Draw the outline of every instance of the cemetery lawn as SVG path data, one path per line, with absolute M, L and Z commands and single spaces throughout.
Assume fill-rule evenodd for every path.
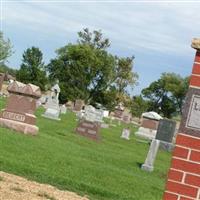
M 121 132 L 124 125 L 108 128 L 110 129 L 101 129 L 101 135 L 102 139 L 99 143 L 78 135 L 74 131 L 77 123 L 74 113 L 68 112 L 65 115 L 61 115 L 61 121 L 55 121 L 40 117 L 44 110 L 43 108 L 39 108 L 36 114 L 38 118 L 37 125 L 40 130 L 38 136 L 29 136 L 17 133 L 13 131 L 0 127 L 0 171 L 3 171 L 25 177 L 29 179 L 42 183 L 48 183 L 60 189 L 72 191 L 77 193 L 82 196 L 87 195 L 89 199 L 96 200 L 161 200 L 165 185 L 165 181 L 170 162 L 171 156 L 169 152 L 159 151 L 155 164 L 155 168 L 154 172 L 150 173 L 141 170 L 140 166 L 144 161 L 148 152 L 149 144 L 136 140 L 134 133 L 137 129 L 134 125 L 131 129 L 132 131 L 131 140 L 127 141 L 120 138 Z M 0 98 L 0 109 L 5 108 L 5 99 Z

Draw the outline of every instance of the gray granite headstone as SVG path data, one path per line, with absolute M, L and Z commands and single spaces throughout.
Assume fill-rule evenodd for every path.
M 166 119 L 161 119 L 159 122 L 158 128 L 157 130 L 156 139 L 162 141 L 166 142 L 171 143 L 174 135 L 175 133 L 176 126 L 176 122 L 172 120 Z
M 150 146 L 149 151 L 146 158 L 145 162 L 142 166 L 141 169 L 147 171 L 152 172 L 154 168 L 154 162 L 156 158 L 157 153 L 159 148 L 160 142 L 159 140 L 153 139 Z
M 172 143 L 176 128 L 176 122 L 172 120 L 166 119 L 161 119 L 159 122 L 158 128 L 156 136 L 157 141 L 158 140 L 160 140 L 160 149 L 162 149 L 168 151 L 172 151 L 174 147 L 174 144 Z

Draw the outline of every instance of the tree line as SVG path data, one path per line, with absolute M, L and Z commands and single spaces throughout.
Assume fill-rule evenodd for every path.
M 155 111 L 161 114 L 165 117 L 172 117 L 172 116 L 180 113 L 188 85 L 188 77 L 184 78 L 174 73 L 163 73 L 159 79 L 150 84 L 150 86 L 142 90 L 141 94 L 138 96 L 131 96 L 130 94 L 138 80 L 138 74 L 133 71 L 134 56 L 126 57 L 120 57 L 107 52 L 111 44 L 109 38 L 104 38 L 102 32 L 97 30 L 91 31 L 87 28 L 86 28 L 79 32 L 78 33 L 77 43 L 70 43 L 56 50 L 56 57 L 50 60 L 49 64 L 45 64 L 43 60 L 43 52 L 37 47 L 32 47 L 25 50 L 22 56 L 22 63 L 19 70 L 15 70 L 11 69 L 5 65 L 5 62 L 9 56 L 13 53 L 10 41 L 3 38 L 3 33 L 0 33 L 0 46 L 2 50 L 0 57 L 0 71 L 10 71 L 11 73 L 16 75 L 17 80 L 26 83 L 32 83 L 39 86 L 42 91 L 49 89 L 53 83 L 59 80 L 59 85 L 61 89 L 60 100 L 62 104 L 69 100 L 73 101 L 77 99 L 81 99 L 88 103 L 94 105 L 97 103 L 102 104 L 106 109 L 113 110 L 118 103 L 122 103 L 129 108 L 134 116 L 140 116 L 142 112 L 149 111 Z

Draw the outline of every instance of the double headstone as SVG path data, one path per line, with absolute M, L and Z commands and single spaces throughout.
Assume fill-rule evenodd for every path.
M 85 106 L 85 111 L 84 115 L 80 121 L 76 129 L 76 132 L 81 135 L 88 137 L 92 139 L 98 140 L 100 139 L 99 132 L 101 124 L 102 121 L 103 123 L 103 110 L 97 109 L 89 105 L 90 106 Z
M 8 86 L 8 91 L 10 94 L 7 101 L 6 107 L 0 114 L 0 125 L 26 134 L 30 134 L 34 135 L 38 133 L 38 128 L 39 127 L 35 126 L 36 121 L 36 117 L 34 113 L 36 109 L 36 100 L 40 98 L 41 94 L 40 88 L 36 86 L 31 84 L 27 84 L 27 85 L 20 82 L 15 81 Z
M 46 105 L 44 106 L 46 106 L 46 110 L 45 112 L 42 116 L 46 118 L 57 120 L 60 120 L 59 116 L 60 114 L 59 99 L 58 99 L 60 91 L 60 88 L 58 84 L 55 84 L 51 89 L 51 93 L 48 98 L 47 101 Z

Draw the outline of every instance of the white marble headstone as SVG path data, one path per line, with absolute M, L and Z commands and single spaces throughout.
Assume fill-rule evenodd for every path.
M 130 134 L 130 129 L 124 128 L 122 132 L 121 138 L 123 138 L 127 140 L 131 139 L 129 138 Z

